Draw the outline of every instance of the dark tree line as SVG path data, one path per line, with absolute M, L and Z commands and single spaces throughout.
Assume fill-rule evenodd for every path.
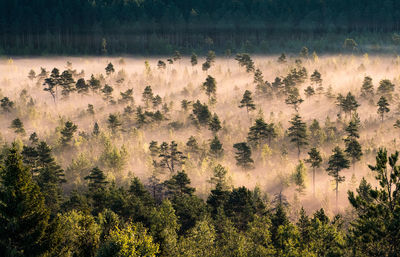
M 239 47 L 269 40 L 273 36 L 291 35 L 310 32 L 323 33 L 327 32 L 370 31 L 389 31 L 398 30 L 400 24 L 399 1 L 387 0 L 383 2 L 369 0 L 363 1 L 327 1 L 265 0 L 255 1 L 251 0 L 239 1 L 228 0 L 214 1 L 175 0 L 145 1 L 69 0 L 43 0 L 37 1 L 13 0 L 11 1 L 0 1 L 0 48 L 7 53 L 29 54 L 36 53 L 76 54 L 83 53 L 99 54 L 128 53 L 143 53 L 143 50 L 156 54 L 163 53 L 171 54 L 178 47 L 196 48 L 200 46 L 227 48 Z M 230 38 L 238 39 L 230 42 Z

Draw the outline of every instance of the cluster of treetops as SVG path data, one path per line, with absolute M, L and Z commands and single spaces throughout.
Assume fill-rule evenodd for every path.
M 71 94 L 88 95 L 91 90 L 93 94 L 101 95 L 106 104 L 124 106 L 123 113 L 110 113 L 107 120 L 107 125 L 113 135 L 133 128 L 144 129 L 148 126 L 163 125 L 175 130 L 184 129 L 186 125 L 182 122 L 171 117 L 170 106 L 160 96 L 153 93 L 151 86 L 146 86 L 142 94 L 143 105 L 135 106 L 132 88 L 120 93 L 120 97 L 116 100 L 113 95 L 114 88 L 107 83 L 113 80 L 117 85 L 124 82 L 124 73 L 115 74 L 114 64 L 109 63 L 105 69 L 106 76 L 101 74 L 96 77 L 92 74 L 89 80 L 84 80 L 84 71 L 77 73 L 68 62 L 67 69 L 61 73 L 56 67 L 49 73 L 43 67 L 38 75 L 32 69 L 27 76 L 32 80 L 36 79 L 39 87 L 42 83 L 44 91 L 49 92 L 56 105 L 58 101 L 66 101 Z M 313 188 L 315 188 L 315 170 L 320 168 L 323 161 L 318 147 L 322 145 L 322 134 L 339 134 L 338 130 L 332 123 L 323 129 L 315 118 L 309 126 L 301 118 L 298 107 L 304 102 L 298 90 L 308 78 L 308 73 L 301 60 L 308 57 L 308 50 L 304 47 L 300 53 L 301 58 L 296 59 L 294 68 L 284 77 L 276 77 L 272 83 L 265 81 L 261 72 L 248 54 L 237 54 L 235 58 L 242 67 L 254 77 L 255 100 L 276 99 L 292 107 L 295 113 L 290 121 L 283 140 L 295 148 L 299 160 L 304 149 L 310 145 L 306 161 L 313 169 Z M 185 152 L 180 151 L 174 141 L 170 143 L 151 141 L 149 147 L 155 169 L 163 168 L 175 173 L 177 168 L 184 163 L 188 155 L 199 162 L 208 156 L 216 160 L 221 159 L 224 154 L 224 148 L 218 135 L 223 128 L 217 113 L 211 113 L 210 109 L 217 103 L 217 80 L 208 74 L 201 88 L 208 99 L 208 103 L 183 99 L 181 103 L 181 110 L 189 121 L 189 125 L 199 130 L 210 130 L 213 136 L 205 153 L 201 148 L 196 138 L 191 136 L 186 143 Z M 338 200 L 339 185 L 346 179 L 340 172 L 359 162 L 363 154 L 359 139 L 360 119 L 356 111 L 360 105 L 352 93 L 333 95 L 331 87 L 324 89 L 321 75 L 316 69 L 310 76 L 310 85 L 304 89 L 304 95 L 309 99 L 324 96 L 336 102 L 339 109 L 338 118 L 344 123 L 344 150 L 338 146 L 333 148 L 326 170 L 336 183 L 336 203 Z M 257 162 L 252 155 L 260 156 L 266 145 L 270 147 L 277 136 L 277 124 L 265 122 L 262 117 L 258 117 L 250 127 L 246 140 L 233 143 L 236 165 L 245 170 L 255 169 Z M 395 86 L 389 79 L 380 80 L 376 93 L 370 77 L 366 76 L 361 87 L 360 99 L 368 105 L 376 105 L 377 114 L 383 123 L 392 101 Z M 70 146 L 79 126 L 67 120 L 60 130 L 61 135 L 60 142 L 61 146 Z M 256 106 L 251 90 L 245 90 L 237 108 L 245 108 L 248 114 L 256 110 Z M 167 65 L 172 65 L 182 58 L 178 51 L 173 56 L 165 61 L 159 60 L 157 65 L 159 70 L 165 70 Z M 98 122 L 94 122 L 92 133 L 79 132 L 79 135 L 89 140 L 100 135 L 100 127 Z M 304 189 L 304 176 L 302 169 L 304 164 L 300 162 L 295 181 L 299 191 Z M 11 127 L 16 134 L 25 134 L 23 122 L 18 117 L 11 121 Z M 206 72 L 215 64 L 215 53 L 210 50 L 201 69 Z M 13 112 L 15 105 L 7 96 L 0 100 L 0 106 L 4 112 Z M 36 156 L 34 149 L 28 148 L 22 151 L 32 158 Z M 93 104 L 89 104 L 86 111 L 88 115 L 95 115 Z M 190 61 L 193 66 L 198 65 L 197 55 L 193 54 Z M 282 63 L 288 62 L 283 53 L 276 62 Z M 393 126 L 400 129 L 400 119 Z M 146 61 L 146 72 L 150 72 L 149 65 Z M 287 150 L 283 149 L 281 155 L 288 155 Z M 32 99 L 26 104 L 35 106 Z M 61 99 L 57 96 L 60 89 Z M 37 134 L 32 134 L 33 141 Z
M 0 1 L 0 34 L 61 32 L 76 33 L 94 33 L 116 31 L 131 31 L 172 29 L 180 25 L 184 28 L 233 28 L 237 27 L 252 28 L 279 28 L 283 25 L 288 25 L 304 29 L 314 28 L 375 29 L 398 29 L 400 16 L 397 11 L 400 7 L 399 1 L 387 0 L 380 2 L 370 0 L 360 1 L 355 0 L 343 1 L 331 0 L 321 1 L 313 0 L 309 1 L 303 0 L 224 0 L 218 1 L 204 0 L 200 1 L 188 0 L 161 0 L 157 1 L 145 0 L 118 0 L 114 1 L 102 0 L 60 0 L 56 1 L 48 0 L 30 1 L 22 0 Z
M 25 144 L 16 142 L 12 146 L 4 145 L 1 152 L 0 189 L 0 256 L 398 256 L 400 252 L 399 220 L 400 216 L 400 169 L 397 152 L 389 156 L 384 148 L 378 151 L 375 165 L 370 167 L 379 184 L 374 188 L 363 178 L 356 193 L 349 191 L 348 196 L 352 208 L 350 217 L 337 216 L 329 218 L 322 209 L 308 216 L 305 211 L 290 207 L 282 192 L 269 199 L 259 188 L 233 187 L 227 183 L 225 167 L 215 163 L 210 181 L 212 188 L 205 200 L 197 196 L 188 176 L 182 168 L 189 152 L 194 157 L 200 148 L 193 136 L 188 141 L 186 151 L 181 151 L 175 142 L 165 143 L 151 142 L 149 148 L 155 172 L 144 184 L 135 176 L 127 187 L 107 180 L 106 174 L 98 167 L 93 167 L 85 178 L 85 188 L 64 195 L 62 187 L 65 182 L 65 173 L 55 159 L 51 147 L 33 132 Z M 112 134 L 119 133 L 124 126 L 135 126 L 139 128 L 164 121 L 169 111 L 168 105 L 154 95 L 150 86 L 146 87 L 142 95 L 144 106 L 133 107 L 133 90 L 127 90 L 116 100 L 112 95 L 113 87 L 103 83 L 107 80 L 102 74 L 85 81 L 83 72 L 79 73 L 69 68 L 61 73 L 55 67 L 50 74 L 43 67 L 38 75 L 31 71 L 29 77 L 37 80 L 56 102 L 66 100 L 72 93 L 83 94 L 93 93 L 102 95 L 105 101 L 112 105 L 125 104 L 124 115 L 110 114 L 107 123 Z M 273 83 L 266 82 L 248 54 L 237 54 L 236 59 L 254 78 L 257 98 L 283 99 L 296 110 L 287 132 L 287 139 L 297 148 L 299 158 L 303 148 L 319 137 L 310 136 L 298 112 L 302 100 L 298 88 L 308 76 L 300 58 L 288 75 L 282 78 L 277 77 Z M 340 184 L 345 179 L 340 172 L 360 159 L 362 154 L 358 131 L 360 122 L 356 112 L 359 104 L 350 92 L 346 95 L 332 95 L 331 90 L 323 90 L 321 74 L 315 70 L 310 78 L 313 84 L 304 91 L 308 98 L 324 92 L 326 97 L 335 99 L 341 111 L 352 118 L 346 128 L 345 151 L 336 146 L 328 161 L 326 170 L 336 183 L 336 196 Z M 236 164 L 244 169 L 254 169 L 253 151 L 260 151 L 260 146 L 276 137 L 275 124 L 269 124 L 259 117 L 249 129 L 247 141 L 234 143 Z M 211 113 L 206 103 L 181 100 L 182 108 L 197 129 L 210 129 L 214 134 L 208 154 L 217 160 L 224 152 L 218 136 L 221 126 L 218 116 Z M 395 87 L 389 80 L 382 80 L 375 93 L 371 78 L 365 77 L 360 96 L 372 104 L 377 103 L 378 114 L 384 120 Z M 61 131 L 60 145 L 70 146 L 78 127 L 71 121 L 66 121 Z M 216 80 L 208 75 L 202 86 L 211 106 L 217 101 Z M 239 106 L 250 112 L 255 110 L 252 92 L 245 90 Z M 314 169 L 320 166 L 322 159 L 317 148 L 312 147 L 307 160 Z M 15 104 L 7 96 L 0 100 L 3 112 L 14 112 Z M 19 118 L 13 120 L 11 126 L 17 134 L 25 134 L 23 124 Z M 215 55 L 211 51 L 202 66 L 205 71 L 214 65 Z M 304 189 L 304 179 L 300 173 L 293 175 L 299 193 Z M 106 76 L 113 76 L 117 82 L 121 80 L 110 62 L 106 68 Z M 89 138 L 96 138 L 101 130 L 96 122 L 92 133 L 80 134 Z M 322 130 L 316 120 L 310 127 L 311 134 Z M 156 172 L 168 172 L 168 179 L 162 182 Z M 170 66 L 181 58 L 178 52 L 168 62 Z M 298 219 L 290 220 L 287 214 L 298 210 Z M 158 69 L 165 69 L 166 63 L 160 59 Z M 192 65 L 197 65 L 197 58 L 194 54 L 191 59 Z M 277 60 L 282 63 L 287 61 L 284 54 Z M 305 47 L 301 54 L 305 59 L 308 54 Z M 170 126 L 179 127 L 178 122 L 170 122 Z M 92 113 L 94 108 L 89 104 L 87 112 Z M 58 98 L 58 88 L 61 89 L 62 100 Z M 32 99 L 27 105 L 34 104 Z
M 399 256 L 400 248 L 399 224 L 400 196 L 400 177 L 397 152 L 389 156 L 383 148 L 376 155 L 376 164 L 370 168 L 376 177 L 379 186 L 373 187 L 363 178 L 356 192 L 347 192 L 352 207 L 351 214 L 346 217 L 339 214 L 329 218 L 322 209 L 308 215 L 303 208 L 297 211 L 297 220 L 289 219 L 288 212 L 294 211 L 282 193 L 276 194 L 271 201 L 257 188 L 251 190 L 245 187 L 230 187 L 226 180 L 226 169 L 219 164 L 215 166 L 210 182 L 213 186 L 206 199 L 198 198 L 186 173 L 182 169 L 171 173 L 170 178 L 162 183 L 150 180 L 148 184 L 144 184 L 135 176 L 127 187 L 121 187 L 108 180 L 101 169 L 94 167 L 86 178 L 87 186 L 80 191 L 74 191 L 68 196 L 62 194 L 63 172 L 53 158 L 51 150 L 44 142 L 36 142 L 29 146 L 37 152 L 34 162 L 22 154 L 19 144 L 2 147 L 0 177 L 0 256 L 203 256 L 379 256 Z
M 66 54 L 101 54 L 101 45 L 104 38 L 107 42 L 109 54 L 171 54 L 173 50 L 179 48 L 189 54 L 190 49 L 206 50 L 210 49 L 219 50 L 228 48 L 240 51 L 252 51 L 275 53 L 273 38 L 285 38 L 304 40 L 311 40 L 317 35 L 314 46 L 321 52 L 325 46 L 315 43 L 329 34 L 347 35 L 350 33 L 379 32 L 379 35 L 399 30 L 400 13 L 396 11 L 400 8 L 398 1 L 388 0 L 381 2 L 369 0 L 362 1 L 352 0 L 348 1 L 288 0 L 246 0 L 236 1 L 232 0 L 210 1 L 176 0 L 172 1 L 162 0 L 157 1 L 147 0 L 118 0 L 114 1 L 102 0 L 41 0 L 37 1 L 14 0 L 10 1 L 0 1 L 0 54 Z M 338 51 L 338 47 L 330 46 L 328 51 Z M 324 41 L 328 45 L 331 41 Z M 336 45 L 341 44 L 334 40 Z

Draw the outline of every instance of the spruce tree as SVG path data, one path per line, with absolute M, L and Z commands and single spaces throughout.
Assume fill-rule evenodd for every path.
M 341 176 L 340 173 L 343 169 L 346 169 L 350 167 L 349 164 L 349 160 L 348 160 L 340 147 L 339 148 L 338 146 L 333 149 L 333 153 L 330 157 L 328 163 L 328 168 L 326 169 L 328 173 L 334 180 L 336 185 L 335 189 L 336 193 L 336 210 L 338 206 L 338 200 L 339 184 L 345 181 L 345 176 Z
M 308 145 L 308 141 L 307 128 L 306 124 L 302 121 L 300 116 L 297 113 L 292 119 L 290 122 L 291 126 L 288 129 L 289 132 L 288 135 L 290 137 L 290 141 L 296 145 L 298 152 L 298 157 L 300 160 L 301 148 L 302 146 Z
M 23 165 L 21 154 L 14 147 L 9 150 L 4 166 L 1 168 L 0 191 L 0 256 L 42 256 L 46 250 L 42 245 L 47 236 L 46 231 L 48 225 L 49 213 L 45 206 L 45 202 L 44 197 L 40 191 L 39 186 L 32 180 L 32 176 L 29 168 Z

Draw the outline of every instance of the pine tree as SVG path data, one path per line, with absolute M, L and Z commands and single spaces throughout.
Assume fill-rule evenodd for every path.
M 254 75 L 254 80 L 253 82 L 258 86 L 260 86 L 264 84 L 264 81 L 262 73 L 260 69 L 256 69 Z
M 348 134 L 347 138 L 344 139 L 345 143 L 346 146 L 345 151 L 347 154 L 351 159 L 353 166 L 353 173 L 355 168 L 355 163 L 360 160 L 361 156 L 363 155 L 360 143 L 356 140 L 359 138 L 359 133 L 358 131 L 359 127 L 358 123 L 354 120 L 352 120 L 346 128 L 346 131 Z
M 179 51 L 175 51 L 172 59 L 176 62 L 177 61 L 178 61 L 182 58 L 180 52 Z
M 38 137 L 36 132 L 34 132 L 30 135 L 29 140 L 31 143 L 31 144 L 36 145 L 39 141 Z
M 171 141 L 170 145 L 169 145 L 165 142 L 163 142 L 160 146 L 160 152 L 159 157 L 161 158 L 160 162 L 160 166 L 164 168 L 166 168 L 173 174 L 183 165 L 187 157 L 183 155 L 183 153 L 182 152 L 178 150 L 178 146 L 175 141 Z
M 209 124 L 209 130 L 210 130 L 215 134 L 222 128 L 221 125 L 221 123 L 216 113 L 214 113 L 213 117 L 210 119 Z
M 44 91 L 46 91 L 50 93 L 52 97 L 54 102 L 56 102 L 57 92 L 57 88 L 60 82 L 60 77 L 59 70 L 56 68 L 54 68 L 51 73 L 50 77 L 46 78 L 44 81 L 43 85 L 47 87 L 44 88 Z
M 113 96 L 112 98 L 112 93 L 114 90 L 112 87 L 107 84 L 105 84 L 101 91 L 104 95 L 104 100 L 108 101 L 112 100 Z
M 298 193 L 302 193 L 305 190 L 306 186 L 305 182 L 306 180 L 306 174 L 307 170 L 303 162 L 303 161 L 300 160 L 298 165 L 297 165 L 293 174 L 292 175 L 292 179 L 294 183 L 297 187 L 296 190 Z
M 307 128 L 306 123 L 302 122 L 301 118 L 297 113 L 292 119 L 290 122 L 291 126 L 288 129 L 289 132 L 288 135 L 290 137 L 290 141 L 295 144 L 298 150 L 298 157 L 300 160 L 301 148 L 302 146 L 308 145 L 308 141 Z
M 314 147 L 315 148 L 311 148 L 310 152 L 308 152 L 309 156 L 309 158 L 305 160 L 307 163 L 311 163 L 310 164 L 313 169 L 313 194 L 315 197 L 315 172 L 317 168 L 319 168 L 322 162 L 322 158 L 319 151 Z
M 192 66 L 196 66 L 198 63 L 198 59 L 196 54 L 194 53 L 192 53 L 191 58 L 191 64 Z
M 208 125 L 209 121 L 211 118 L 212 117 L 208 107 L 206 104 L 201 104 L 199 100 L 197 100 L 193 105 L 193 114 L 196 118 L 199 124 L 204 126 Z
M 368 76 L 367 75 L 364 79 L 361 89 L 361 97 L 365 99 L 365 100 L 369 100 L 373 99 L 374 95 L 374 88 L 372 82 L 372 78 Z
M 31 69 L 29 73 L 28 74 L 28 78 L 32 81 L 36 78 L 36 74 L 34 70 Z
M 89 90 L 89 86 L 82 77 L 81 79 L 80 77 L 76 83 L 75 87 L 76 87 L 78 93 L 81 94 L 87 94 Z
M 108 126 L 111 130 L 114 135 L 119 129 L 121 125 L 122 127 L 122 122 L 120 120 L 119 115 L 115 114 L 110 114 L 107 121 L 108 121 Z
M 212 97 L 216 98 L 216 79 L 209 75 L 208 76 L 203 84 L 203 89 L 210 100 L 211 98 Z
M 33 167 L 33 171 L 36 176 L 34 176 L 45 198 L 45 202 L 48 207 L 51 211 L 53 215 L 59 210 L 60 205 L 62 201 L 62 184 L 66 182 L 65 177 L 64 170 L 57 163 L 52 154 L 52 149 L 43 141 L 41 141 L 36 148 L 37 159 Z
M 400 228 L 398 212 L 400 200 L 400 186 L 399 188 L 400 175 L 398 167 L 399 151 L 388 156 L 386 149 L 379 149 L 376 156 L 376 164 L 368 166 L 374 174 L 378 183 L 373 186 L 363 179 L 357 191 L 357 195 L 353 192 L 348 192 L 348 198 L 350 203 L 355 210 L 356 218 L 352 223 L 348 236 L 352 251 L 362 256 L 397 256 L 400 250 L 400 238 L 398 232 Z
M 389 80 L 387 79 L 383 79 L 385 80 L 381 80 L 378 87 L 377 92 L 378 95 L 383 96 L 387 99 L 390 100 L 392 99 L 392 93 L 393 93 L 395 89 L 395 85 Z
M 73 137 L 75 132 L 76 132 L 78 127 L 73 122 L 69 121 L 66 121 L 64 127 L 61 131 L 61 143 L 64 147 L 65 146 L 69 145 Z
M 98 136 L 100 134 L 100 130 L 99 126 L 97 122 L 95 122 L 93 128 L 92 134 L 95 136 Z
M 110 64 L 109 62 L 105 69 L 107 77 L 108 76 L 109 76 L 115 72 L 115 70 L 113 65 L 110 61 Z
M 92 73 L 91 78 L 88 83 L 90 88 L 91 89 L 93 93 L 97 93 L 101 87 L 101 84 L 99 79 L 95 78 L 93 74 Z
M 158 69 L 162 70 L 160 69 L 166 69 L 166 63 L 164 61 L 160 60 L 159 60 L 157 64 Z
M 289 105 L 292 105 L 295 111 L 298 112 L 299 110 L 299 106 L 304 100 L 301 98 L 297 88 L 295 87 L 291 89 L 290 90 L 286 99 L 285 98 L 285 103 Z
M 151 104 L 154 97 L 154 94 L 153 94 L 151 86 L 146 86 L 142 94 L 142 100 L 145 104 L 145 107 L 148 108 L 149 108 L 150 104 L 150 102 Z
M 251 157 L 251 153 L 252 155 L 251 149 L 247 144 L 246 142 L 240 142 L 242 143 L 237 143 L 232 146 L 236 149 L 235 155 L 236 163 L 236 165 L 241 167 L 244 169 L 250 169 L 254 168 L 254 162 L 252 158 Z
M 11 128 L 15 130 L 13 131 L 17 134 L 25 135 L 23 134 L 25 134 L 25 130 L 22 122 L 19 118 L 17 118 L 13 120 L 10 127 Z
M 249 143 L 257 147 L 257 146 L 262 145 L 267 139 L 269 147 L 271 144 L 271 140 L 277 136 L 274 125 L 273 123 L 269 124 L 265 123 L 263 119 L 264 118 L 260 118 L 256 119 L 255 124 L 251 127 L 250 128 L 247 139 L 248 139 Z
M 109 183 L 106 178 L 104 172 L 97 167 L 94 167 L 90 172 L 88 176 L 87 176 L 83 178 L 88 181 L 88 195 L 92 201 L 93 208 L 95 213 L 99 213 L 100 212 L 106 207 L 105 205 L 106 199 L 105 201 L 107 186 Z
M 241 108 L 245 107 L 247 112 L 248 114 L 249 112 L 249 111 L 257 109 L 255 107 L 255 106 L 254 102 L 252 98 L 252 95 L 251 91 L 247 90 L 244 93 L 243 97 L 240 103 L 239 108 Z
M 349 160 L 348 160 L 340 147 L 339 148 L 338 146 L 333 149 L 333 153 L 330 157 L 328 163 L 328 167 L 326 170 L 328 171 L 328 175 L 332 176 L 336 184 L 335 190 L 336 192 L 336 210 L 338 206 L 338 199 L 339 183 L 341 183 L 345 181 L 345 177 L 340 175 L 340 171 L 344 169 L 349 168 Z
M 72 73 L 68 70 L 64 70 L 66 71 L 63 71 L 60 77 L 60 81 L 59 83 L 62 88 L 61 94 L 62 94 L 64 98 L 67 98 L 71 92 L 75 91 L 75 81 L 74 81 Z
M 207 201 L 207 205 L 211 207 L 211 213 L 214 217 L 218 214 L 218 209 L 223 207 L 229 195 L 229 189 L 226 181 L 226 177 L 227 171 L 222 165 L 218 164 L 213 169 L 213 178 L 212 176 L 209 182 L 215 186 L 211 191 L 209 196 L 208 197 Z
M 15 148 L 11 148 L 5 162 L 5 164 L 0 173 L 1 178 L 0 195 L 0 256 L 42 256 L 46 250 L 43 246 L 44 241 L 47 237 L 46 230 L 48 226 L 49 214 L 45 206 L 45 200 L 36 183 L 32 180 L 31 173 L 27 167 L 22 164 L 22 157 Z
M 168 190 L 170 195 L 182 197 L 184 195 L 192 196 L 195 191 L 195 188 L 191 187 L 190 184 L 191 182 L 187 175 L 185 171 L 184 170 L 182 171 L 178 171 L 177 174 L 173 175 L 172 178 L 164 182 L 164 183 Z
M 309 86 L 304 90 L 304 91 L 307 98 L 309 98 L 315 94 L 315 91 L 313 87 Z
M 216 159 L 222 157 L 223 153 L 223 146 L 216 135 L 215 135 L 213 139 L 211 140 L 210 145 L 210 149 L 209 151 L 212 157 Z
M 377 113 L 381 116 L 381 120 L 383 123 L 385 113 L 387 113 L 391 110 L 387 107 L 389 107 L 389 104 L 386 98 L 387 97 L 381 96 L 377 104 L 378 108 Z
M 240 53 L 236 55 L 235 60 L 237 60 L 240 66 L 242 67 L 246 67 L 246 72 L 251 73 L 249 72 L 254 72 L 255 69 L 253 60 L 251 58 L 249 54 L 244 53 Z

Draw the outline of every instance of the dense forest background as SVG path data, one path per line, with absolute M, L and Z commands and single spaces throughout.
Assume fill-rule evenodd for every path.
M 223 0 L 219 1 L 167 0 L 40 0 L 36 1 L 20 0 L 0 0 L 0 54 L 38 55 L 56 54 L 75 55 L 84 54 L 93 55 L 105 53 L 110 54 L 160 54 L 167 55 L 178 49 L 183 53 L 190 54 L 194 49 L 198 53 L 205 52 L 211 49 L 222 54 L 227 48 L 234 52 L 245 52 L 267 54 L 285 52 L 298 52 L 299 48 L 305 45 L 318 52 L 337 52 L 343 50 L 343 40 L 348 37 L 354 38 L 359 45 L 358 51 L 371 53 L 376 52 L 392 53 L 396 51 L 396 46 L 399 42 L 398 38 L 393 36 L 393 32 L 398 31 L 400 22 L 400 2 L 394 0 L 376 1 L 368 0 L 364 1 L 356 0 L 345 1 L 333 0 Z

